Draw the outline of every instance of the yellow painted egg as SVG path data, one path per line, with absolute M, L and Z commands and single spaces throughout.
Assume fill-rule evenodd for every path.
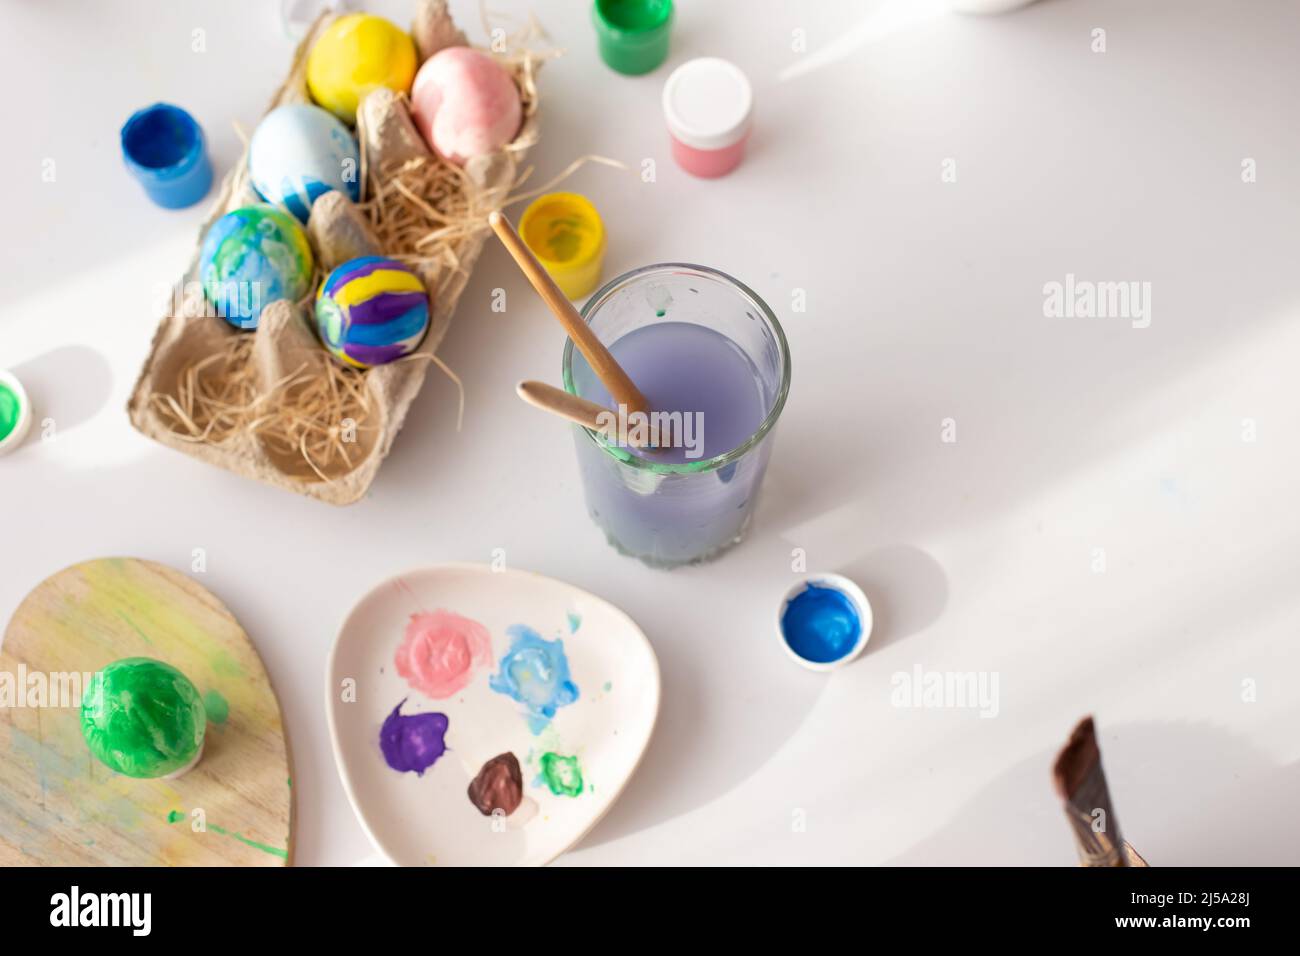
M 314 101 L 349 124 L 355 123 L 358 104 L 369 92 L 380 87 L 387 87 L 399 92 L 409 92 L 416 70 L 417 61 L 414 43 L 409 35 L 384 18 L 368 14 L 355 13 L 340 17 L 331 24 L 314 44 L 308 56 L 306 76 L 309 91 Z

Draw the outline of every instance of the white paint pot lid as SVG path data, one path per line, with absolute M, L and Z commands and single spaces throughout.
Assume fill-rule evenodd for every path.
M 692 59 L 676 68 L 665 83 L 663 94 L 663 109 L 669 130 L 673 137 L 685 145 L 696 149 L 711 150 L 726 148 L 743 139 L 750 127 L 753 102 L 752 88 L 743 71 L 728 61 L 713 57 Z

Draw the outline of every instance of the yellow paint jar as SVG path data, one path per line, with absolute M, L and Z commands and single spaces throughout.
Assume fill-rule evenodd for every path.
M 606 246 L 606 236 L 602 220 L 592 203 L 582 195 L 564 192 L 541 195 L 528 206 L 521 220 L 519 231 L 524 241 L 567 297 L 572 300 L 583 298 L 592 292 L 599 284 Z

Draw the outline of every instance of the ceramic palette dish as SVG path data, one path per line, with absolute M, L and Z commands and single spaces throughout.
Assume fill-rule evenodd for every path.
M 162 565 L 134 559 L 99 559 L 69 567 L 38 585 L 22 602 L 8 624 L 0 650 L 0 681 L 13 674 L 13 684 L 0 687 L 0 854 L 0 865 L 93 866 L 221 865 L 276 866 L 288 864 L 292 850 L 292 802 L 291 773 L 278 702 L 256 650 L 235 618 L 215 596 L 186 576 Z M 144 656 L 165 661 L 185 673 L 204 696 L 208 721 L 202 759 L 178 779 L 133 779 L 113 772 L 93 758 L 81 733 L 81 690 L 90 675 L 116 659 Z
M 659 666 L 647 638 L 628 616 L 602 599 L 567 584 L 532 573 L 468 564 L 448 564 L 417 570 L 383 582 L 363 598 L 348 616 L 335 642 L 326 673 L 326 707 L 339 774 L 357 815 L 376 849 L 398 865 L 541 865 L 576 843 L 611 807 L 635 770 L 652 735 L 660 699 Z

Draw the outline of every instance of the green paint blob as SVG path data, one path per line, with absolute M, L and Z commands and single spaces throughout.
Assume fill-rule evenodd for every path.
M 22 407 L 18 394 L 4 382 L 0 382 L 0 442 L 8 437 L 15 429 L 21 416 Z
M 567 612 L 567 621 L 570 633 L 575 633 L 581 625 L 582 619 L 578 613 L 574 612 Z
M 606 693 L 612 690 L 612 682 L 608 681 L 603 685 L 603 689 Z
M 204 696 L 203 700 L 208 720 L 219 725 L 225 723 L 229 716 L 229 704 L 222 694 L 215 689 L 211 689 Z
M 577 756 L 564 756 L 548 751 L 540 757 L 541 777 L 553 794 L 560 796 L 576 797 L 583 792 L 583 779 Z
M 182 673 L 166 663 L 146 658 L 130 658 L 114 662 L 95 674 L 84 693 L 80 716 L 82 733 L 93 755 L 114 771 L 133 778 L 155 778 L 174 773 L 193 761 L 200 751 L 206 727 L 206 716 L 203 702 L 193 684 Z
M 167 818 L 167 822 L 170 824 L 174 824 L 186 818 L 183 811 L 169 811 Z

